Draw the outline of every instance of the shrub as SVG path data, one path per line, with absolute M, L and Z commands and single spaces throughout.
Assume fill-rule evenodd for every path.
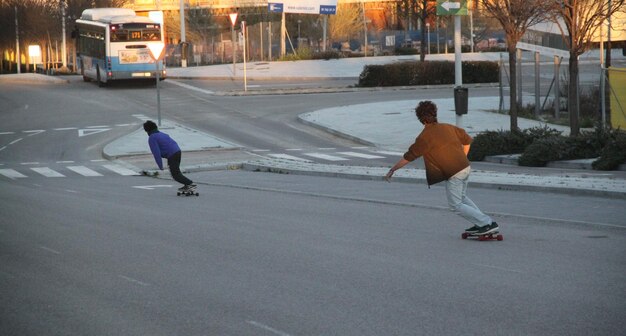
M 454 62 L 440 61 L 419 62 L 415 61 L 407 61 L 409 62 L 396 63 L 381 65 L 369 65 L 365 66 L 359 78 L 358 86 L 365 87 L 378 86 L 432 85 L 441 84 L 453 84 L 455 80 L 454 75 Z M 476 83 L 497 82 L 499 75 L 499 68 L 496 62 L 463 62 L 463 75 L 466 83 Z
M 528 146 L 518 160 L 518 164 L 524 166 L 543 167 L 550 161 L 554 161 L 562 159 L 562 153 L 566 150 L 568 146 L 566 137 L 559 136 L 547 137 L 549 138 L 538 139 Z
M 593 162 L 592 165 L 593 169 L 600 170 L 612 170 L 617 169 L 620 164 L 626 163 L 626 133 L 618 130 L 612 131 L 606 145 L 602 150 L 599 159 Z
M 338 51 L 333 50 L 329 51 L 326 51 L 314 53 L 312 56 L 312 59 L 322 59 L 327 60 L 334 59 L 338 59 L 343 57 L 343 54 Z
M 473 140 L 468 157 L 471 161 L 479 161 L 484 160 L 485 156 L 496 155 L 521 153 L 536 139 L 546 138 L 561 135 L 560 131 L 543 126 L 545 127 L 537 127 L 520 131 L 489 131 L 478 134 Z
M 598 157 L 605 146 L 610 136 L 610 130 L 601 126 L 597 126 L 593 131 L 581 133 L 578 137 L 552 136 L 535 140 L 531 145 L 527 147 L 518 162 L 520 165 L 541 167 L 546 165 L 550 161 L 564 160 L 585 159 Z

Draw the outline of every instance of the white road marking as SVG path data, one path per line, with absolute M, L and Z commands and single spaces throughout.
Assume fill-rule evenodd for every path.
M 92 177 L 103 176 L 103 175 L 95 171 L 84 166 L 68 166 L 67 168 L 81 175 L 88 177 Z
M 267 155 L 274 158 L 283 159 L 296 161 L 303 162 L 312 162 L 312 161 L 294 156 L 286 154 L 269 154 Z
M 256 149 L 252 150 L 252 152 L 268 152 L 271 150 L 267 149 Z
M 0 152 L 1 151 L 7 148 L 8 147 L 4 146 L 0 148 Z
M 338 152 L 338 154 L 340 154 L 355 157 L 367 159 L 376 159 L 385 158 L 381 156 L 367 154 L 355 152 Z
M 289 149 L 284 149 L 287 151 L 302 151 L 302 149 L 298 148 L 293 148 Z
M 47 167 L 39 167 L 35 168 L 32 168 L 30 169 L 46 177 L 64 177 L 66 176 L 62 174 Z
M 55 254 L 59 255 L 62 253 L 60 252 L 55 250 L 44 246 L 41 246 L 40 248 L 47 251 L 52 253 Z
M 86 129 L 79 129 L 78 132 L 78 136 L 81 137 L 82 137 L 99 133 L 104 132 L 110 130 L 110 128 L 90 128 Z
M 474 265 L 482 267 L 494 269 L 510 272 L 519 273 L 523 273 L 522 271 L 505 268 L 495 266 L 480 264 L 474 264 Z
M 336 156 L 320 153 L 306 153 L 303 155 L 305 155 L 321 159 L 331 161 L 344 161 L 348 160 L 348 159 Z
M 65 128 L 56 128 L 52 130 L 59 131 L 74 130 L 78 129 L 75 127 L 67 127 Z
M 121 166 L 117 165 L 103 165 L 103 167 L 116 173 L 125 176 L 127 176 L 140 175 L 136 172 Z
M 123 275 L 119 275 L 117 276 L 127 281 L 143 286 L 149 286 L 149 284 L 132 278 Z
M 107 162 L 107 160 L 101 159 L 97 159 L 93 160 L 90 160 L 90 162 Z
M 23 131 L 23 133 L 26 133 L 30 135 L 28 136 L 31 136 L 45 132 L 45 130 L 26 130 L 28 131 Z
M 326 148 L 322 147 L 323 148 L 318 148 L 318 150 L 336 150 L 336 148 L 329 148 L 331 147 Z
M 171 185 L 150 185 L 146 186 L 132 186 L 132 188 L 147 190 L 153 190 L 156 188 L 168 187 L 168 188 L 173 186 Z
M 20 139 L 17 139 L 9 143 L 9 145 L 12 145 L 19 142 L 20 141 L 24 139 L 22 138 L 18 138 Z
M 55 163 L 62 164 L 70 164 L 76 162 L 74 161 L 58 161 Z
M 110 126 L 106 125 L 101 125 L 97 126 L 88 126 L 85 128 L 90 129 L 97 129 L 110 128 Z
M 41 163 L 37 162 L 25 162 L 21 163 L 21 165 L 38 165 Z
M 0 132 L 0 135 L 10 135 L 15 134 L 15 132 Z
M 396 156 L 401 156 L 405 154 L 404 152 L 385 151 L 382 150 L 378 150 L 374 151 L 374 152 L 385 155 Z
M 13 179 L 20 178 L 25 178 L 28 177 L 12 169 L 0 169 L 0 175 Z
M 187 89 L 196 91 L 211 95 L 215 94 L 214 93 L 213 91 L 201 89 L 201 88 L 196 87 L 182 83 L 170 79 L 166 82 L 174 84 Z
M 258 322 L 249 320 L 250 321 L 245 321 L 249 324 L 262 329 L 266 331 L 270 332 L 276 335 L 283 336 L 290 336 L 290 335 L 284 332 L 277 330 L 266 325 L 262 324 Z

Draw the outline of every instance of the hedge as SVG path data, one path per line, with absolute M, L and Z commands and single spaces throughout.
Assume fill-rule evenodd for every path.
M 442 61 L 429 61 L 425 62 L 411 61 L 380 65 L 365 65 L 359 77 L 358 87 L 390 86 L 429 85 L 446 84 L 454 84 L 455 80 L 455 67 L 454 62 Z M 467 61 L 462 63 L 464 83 L 491 83 L 499 81 L 499 67 L 497 62 L 482 61 L 472 62 Z

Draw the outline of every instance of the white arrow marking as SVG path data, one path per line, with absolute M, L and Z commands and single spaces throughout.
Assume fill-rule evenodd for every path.
M 459 2 L 451 2 L 447 1 L 443 3 L 440 5 L 448 11 L 450 11 L 450 9 L 460 9 L 461 5 Z
M 104 132 L 110 130 L 110 128 L 103 128 L 101 129 L 79 129 L 78 132 L 78 136 L 81 137 L 99 133 Z
M 153 190 L 156 188 L 168 187 L 172 187 L 172 185 L 150 185 L 146 186 L 133 186 L 133 188 L 141 189 L 146 190 Z

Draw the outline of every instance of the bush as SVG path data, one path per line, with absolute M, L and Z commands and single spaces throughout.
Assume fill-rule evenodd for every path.
M 617 130 L 610 133 L 609 139 L 606 145 L 602 150 L 599 159 L 593 162 L 592 165 L 593 169 L 600 170 L 613 170 L 618 168 L 620 164 L 626 163 L 626 133 Z
M 338 59 L 343 57 L 342 53 L 338 51 L 330 50 L 332 51 L 326 51 L 314 53 L 312 56 L 312 59 L 317 59 L 315 60 L 322 59 L 327 60 L 334 59 Z
M 430 61 L 426 62 L 408 61 L 410 62 L 395 63 L 383 65 L 366 65 L 359 77 L 359 81 L 358 86 L 364 87 L 379 86 L 433 85 L 440 84 L 453 84 L 455 80 L 454 75 L 454 62 L 440 61 Z M 486 62 L 463 62 L 463 74 L 465 83 L 480 83 L 497 82 L 499 78 L 499 68 L 497 62 Z
M 489 131 L 478 134 L 473 140 L 468 157 L 472 161 L 482 161 L 487 156 L 494 155 L 513 154 L 522 153 L 534 140 L 561 135 L 561 132 L 555 129 L 551 129 L 547 127 L 537 127 L 520 131 Z
M 598 125 L 593 131 L 581 133 L 578 137 L 552 136 L 538 139 L 528 146 L 518 161 L 521 166 L 528 166 L 541 167 L 546 165 L 550 161 L 564 160 L 585 159 L 598 157 L 607 143 L 611 133 L 609 129 Z

